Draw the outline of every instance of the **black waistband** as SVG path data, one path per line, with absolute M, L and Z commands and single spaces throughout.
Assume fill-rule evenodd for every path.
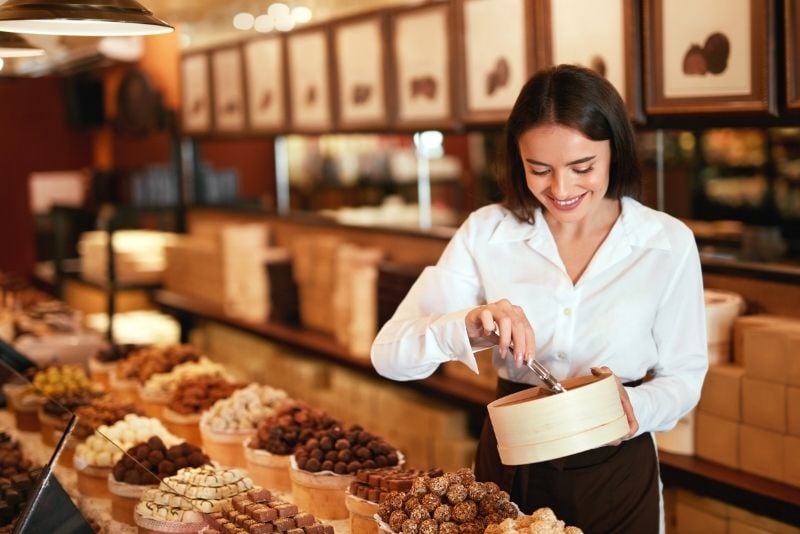
M 511 381 L 498 377 L 498 380 L 496 392 L 496 397 L 499 398 L 509 395 L 534 387 L 533 385 L 525 383 L 520 383 Z M 622 386 L 629 387 L 637 387 L 643 383 L 644 379 L 633 380 L 635 381 L 624 382 Z

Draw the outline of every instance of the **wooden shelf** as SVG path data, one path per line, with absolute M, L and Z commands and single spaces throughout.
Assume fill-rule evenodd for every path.
M 800 525 L 800 488 L 791 486 L 724 466 L 695 457 L 659 451 L 662 480 L 666 486 L 674 485 L 690 489 L 695 492 L 715 498 L 756 513 L 761 514 L 795 525 Z
M 228 316 L 216 305 L 194 299 L 166 290 L 157 290 L 154 296 L 155 302 L 164 308 L 219 322 L 269 339 L 313 351 L 316 355 L 326 359 L 366 373 L 374 378 L 385 379 L 375 372 L 368 358 L 360 357 L 352 355 L 329 335 L 300 327 L 271 322 L 258 323 Z M 476 386 L 468 382 L 436 373 L 427 379 L 408 382 L 411 387 L 443 395 L 452 400 L 466 403 L 483 408 L 487 404 L 495 399 L 494 391 Z

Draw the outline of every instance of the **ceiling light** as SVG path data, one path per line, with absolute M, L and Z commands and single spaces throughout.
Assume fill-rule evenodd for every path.
M 236 29 L 245 31 L 250 30 L 254 27 L 255 19 L 254 15 L 244 12 L 240 12 L 234 16 L 233 21 L 233 25 Z
M 14 33 L 4 32 L 0 32 L 0 57 L 30 57 L 42 55 L 46 52 L 42 49 L 34 46 L 22 37 Z
M 255 18 L 254 27 L 257 32 L 263 33 L 267 33 L 271 31 L 275 28 L 275 21 L 273 17 L 267 14 L 262 14 Z
M 291 16 L 295 22 L 302 24 L 311 21 L 312 17 L 312 13 L 311 9 L 305 6 L 297 6 L 291 10 Z
M 156 18 L 150 11 L 134 0 L 7 0 L 0 8 L 0 31 L 6 31 L 33 34 L 83 36 L 110 36 L 163 34 L 174 30 L 170 25 Z
M 275 21 L 275 29 L 276 29 L 282 32 L 287 32 L 292 30 L 295 26 L 295 20 L 288 14 L 283 16 L 278 17 Z
M 280 2 L 269 5 L 267 13 L 275 18 L 276 20 L 282 17 L 290 16 L 290 9 L 288 5 Z

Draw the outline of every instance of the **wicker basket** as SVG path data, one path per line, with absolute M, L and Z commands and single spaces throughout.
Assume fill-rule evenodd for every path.
M 290 476 L 292 484 L 292 491 L 294 502 L 299 508 L 305 510 L 317 517 L 330 520 L 347 519 L 350 515 L 345 503 L 346 490 L 355 479 L 354 475 L 343 475 L 315 473 L 311 473 L 298 469 L 292 455 L 290 462 Z
M 292 484 L 289 472 L 290 456 L 273 454 L 263 450 L 250 448 L 251 437 L 246 440 L 243 445 L 243 450 L 246 461 L 246 469 L 254 483 L 271 490 L 275 490 L 288 493 L 292 491 Z
M 39 407 L 37 414 L 39 421 L 40 433 L 44 444 L 49 447 L 55 447 L 60 439 L 66 428 L 67 422 L 58 417 L 55 417 L 45 413 L 43 407 Z
M 246 468 L 246 463 L 243 447 L 243 443 L 253 435 L 255 429 L 245 431 L 231 432 L 216 432 L 201 423 L 200 428 L 202 439 L 202 449 L 211 459 L 216 461 L 221 465 L 227 467 L 237 467 Z
M 497 439 L 499 456 L 504 465 L 519 465 L 551 460 L 605 445 L 626 435 L 630 429 L 622 405 L 614 375 L 585 376 L 568 379 L 561 382 L 567 391 L 559 394 L 553 394 L 540 387 L 533 387 L 497 400 L 488 405 L 488 411 Z
M 141 386 L 138 390 L 139 405 L 146 416 L 158 419 L 162 419 L 163 412 L 169 401 L 169 395 L 161 394 L 157 394 L 155 395 L 146 393 Z
M 34 432 L 40 432 L 40 426 L 38 414 L 38 408 L 42 401 L 30 393 L 30 385 L 27 383 L 12 383 L 3 384 L 3 394 L 7 400 L 7 404 L 14 415 L 16 428 L 21 431 Z M 22 399 L 28 397 L 28 402 L 22 402 Z
M 77 473 L 77 490 L 84 496 L 88 497 L 109 499 L 111 496 L 108 486 L 108 478 L 111 471 L 111 467 L 101 467 L 85 465 L 85 463 L 75 456 L 74 461 L 74 466 Z
M 113 478 L 113 474 L 109 473 L 107 480 L 108 488 L 111 495 L 111 511 L 112 519 L 119 522 L 133 526 L 136 526 L 135 515 L 135 509 L 140 499 L 143 492 L 148 489 L 157 487 L 157 485 L 136 485 L 119 482 Z
M 175 412 L 167 407 L 162 410 L 162 420 L 167 429 L 173 434 L 192 444 L 202 447 L 203 441 L 200 429 L 200 424 L 201 414 L 195 414 L 185 415 Z
M 355 496 L 348 493 L 346 494 L 345 503 L 350 515 L 350 534 L 378 534 L 378 525 L 373 517 L 377 512 L 378 508 L 378 504 Z
M 134 520 L 139 534 L 170 534 L 199 533 L 207 524 L 200 516 L 198 522 L 186 522 L 164 521 L 142 516 L 138 513 L 134 512 Z

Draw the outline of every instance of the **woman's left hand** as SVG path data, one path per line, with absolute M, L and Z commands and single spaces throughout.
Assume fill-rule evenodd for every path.
M 626 416 L 629 426 L 629 432 L 620 439 L 610 443 L 607 445 L 614 446 L 618 446 L 625 440 L 635 435 L 639 427 L 633 408 L 626 390 L 619 379 L 609 368 L 605 367 L 595 367 L 590 370 L 594 376 L 606 375 L 610 374 L 614 376 L 619 393 L 624 412 Z

